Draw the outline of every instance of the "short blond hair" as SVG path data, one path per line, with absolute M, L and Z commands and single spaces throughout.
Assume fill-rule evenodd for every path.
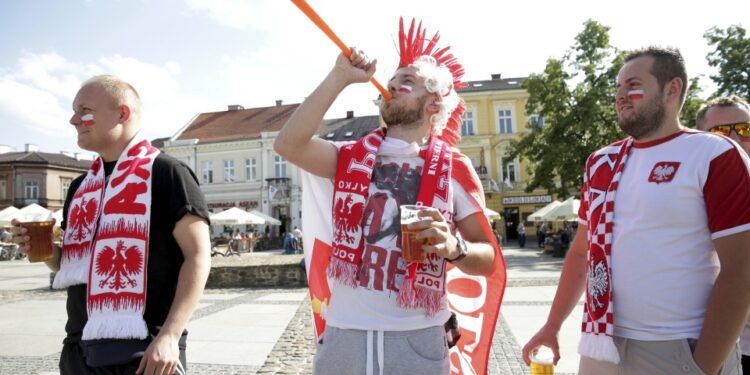
M 140 117 L 141 107 L 141 102 L 139 94 L 131 84 L 113 75 L 97 75 L 86 80 L 81 86 L 82 87 L 95 84 L 103 88 L 114 101 L 114 106 L 126 105 L 130 108 L 131 116 Z
M 696 120 L 696 124 L 700 129 L 705 121 L 708 110 L 714 107 L 737 107 L 746 111 L 750 112 L 750 104 L 741 97 L 734 95 L 729 96 L 721 97 L 714 98 L 710 100 L 702 105 L 697 113 Z

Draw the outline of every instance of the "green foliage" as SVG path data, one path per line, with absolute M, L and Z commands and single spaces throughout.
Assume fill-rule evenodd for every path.
M 698 82 L 698 77 L 694 78 L 690 79 L 690 84 L 687 91 L 685 102 L 684 102 L 680 116 L 680 123 L 691 128 L 696 128 L 696 119 L 697 113 L 704 101 L 698 95 L 702 92 Z
M 738 25 L 733 25 L 725 29 L 714 27 L 707 31 L 704 36 L 710 46 L 714 46 L 715 50 L 707 55 L 707 59 L 710 66 L 719 68 L 719 75 L 710 77 L 718 86 L 718 91 L 712 96 L 719 96 L 735 94 L 750 100 L 750 38 L 746 37 L 746 30 Z
M 592 20 L 584 22 L 584 29 L 576 38 L 576 42 L 561 59 L 550 58 L 543 73 L 530 76 L 523 85 L 530 95 L 525 108 L 528 114 L 537 114 L 544 117 L 544 127 L 529 123 L 529 133 L 512 142 L 506 160 L 520 156 L 526 159 L 531 179 L 527 186 L 527 192 L 541 187 L 550 192 L 565 197 L 576 191 L 580 190 L 584 165 L 589 154 L 599 148 L 625 136 L 618 127 L 614 104 L 616 75 L 622 65 L 623 55 L 609 44 L 608 28 Z M 559 185 L 554 178 L 559 178 Z

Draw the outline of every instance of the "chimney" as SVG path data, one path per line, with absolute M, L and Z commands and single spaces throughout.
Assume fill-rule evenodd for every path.
M 234 105 L 228 105 L 228 111 L 235 111 L 242 110 L 245 108 L 241 105 L 236 104 Z
M 282 105 L 283 101 L 284 100 L 276 100 L 275 102 L 275 106 L 278 107 Z
M 348 119 L 352 119 L 354 116 L 354 111 L 347 111 L 346 114 L 346 118 Z
M 10 146 L 4 145 L 0 145 L 0 154 L 3 154 L 11 152 L 13 150 Z
M 501 74 L 497 73 L 498 74 L 491 74 L 491 79 L 494 80 L 500 80 L 501 78 Z
M 34 144 L 30 144 L 29 143 L 25 144 L 25 152 L 37 152 L 38 150 L 38 146 Z

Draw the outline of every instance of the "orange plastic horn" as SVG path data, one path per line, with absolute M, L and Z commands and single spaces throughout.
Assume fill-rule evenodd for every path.
M 318 28 L 335 43 L 346 57 L 351 57 L 351 50 L 331 29 L 325 22 L 310 6 L 305 0 L 291 0 L 291 2 L 299 8 Z M 393 95 L 386 89 L 372 76 L 369 81 L 381 92 L 384 100 L 390 101 Z

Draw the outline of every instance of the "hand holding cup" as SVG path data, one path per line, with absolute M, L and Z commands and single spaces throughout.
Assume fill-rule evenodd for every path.
M 19 251 L 27 255 L 30 262 L 39 262 L 49 260 L 53 258 L 53 230 L 55 219 L 48 216 L 25 216 L 12 220 L 11 224 L 13 225 L 12 231 L 13 237 L 13 241 L 19 245 Z

